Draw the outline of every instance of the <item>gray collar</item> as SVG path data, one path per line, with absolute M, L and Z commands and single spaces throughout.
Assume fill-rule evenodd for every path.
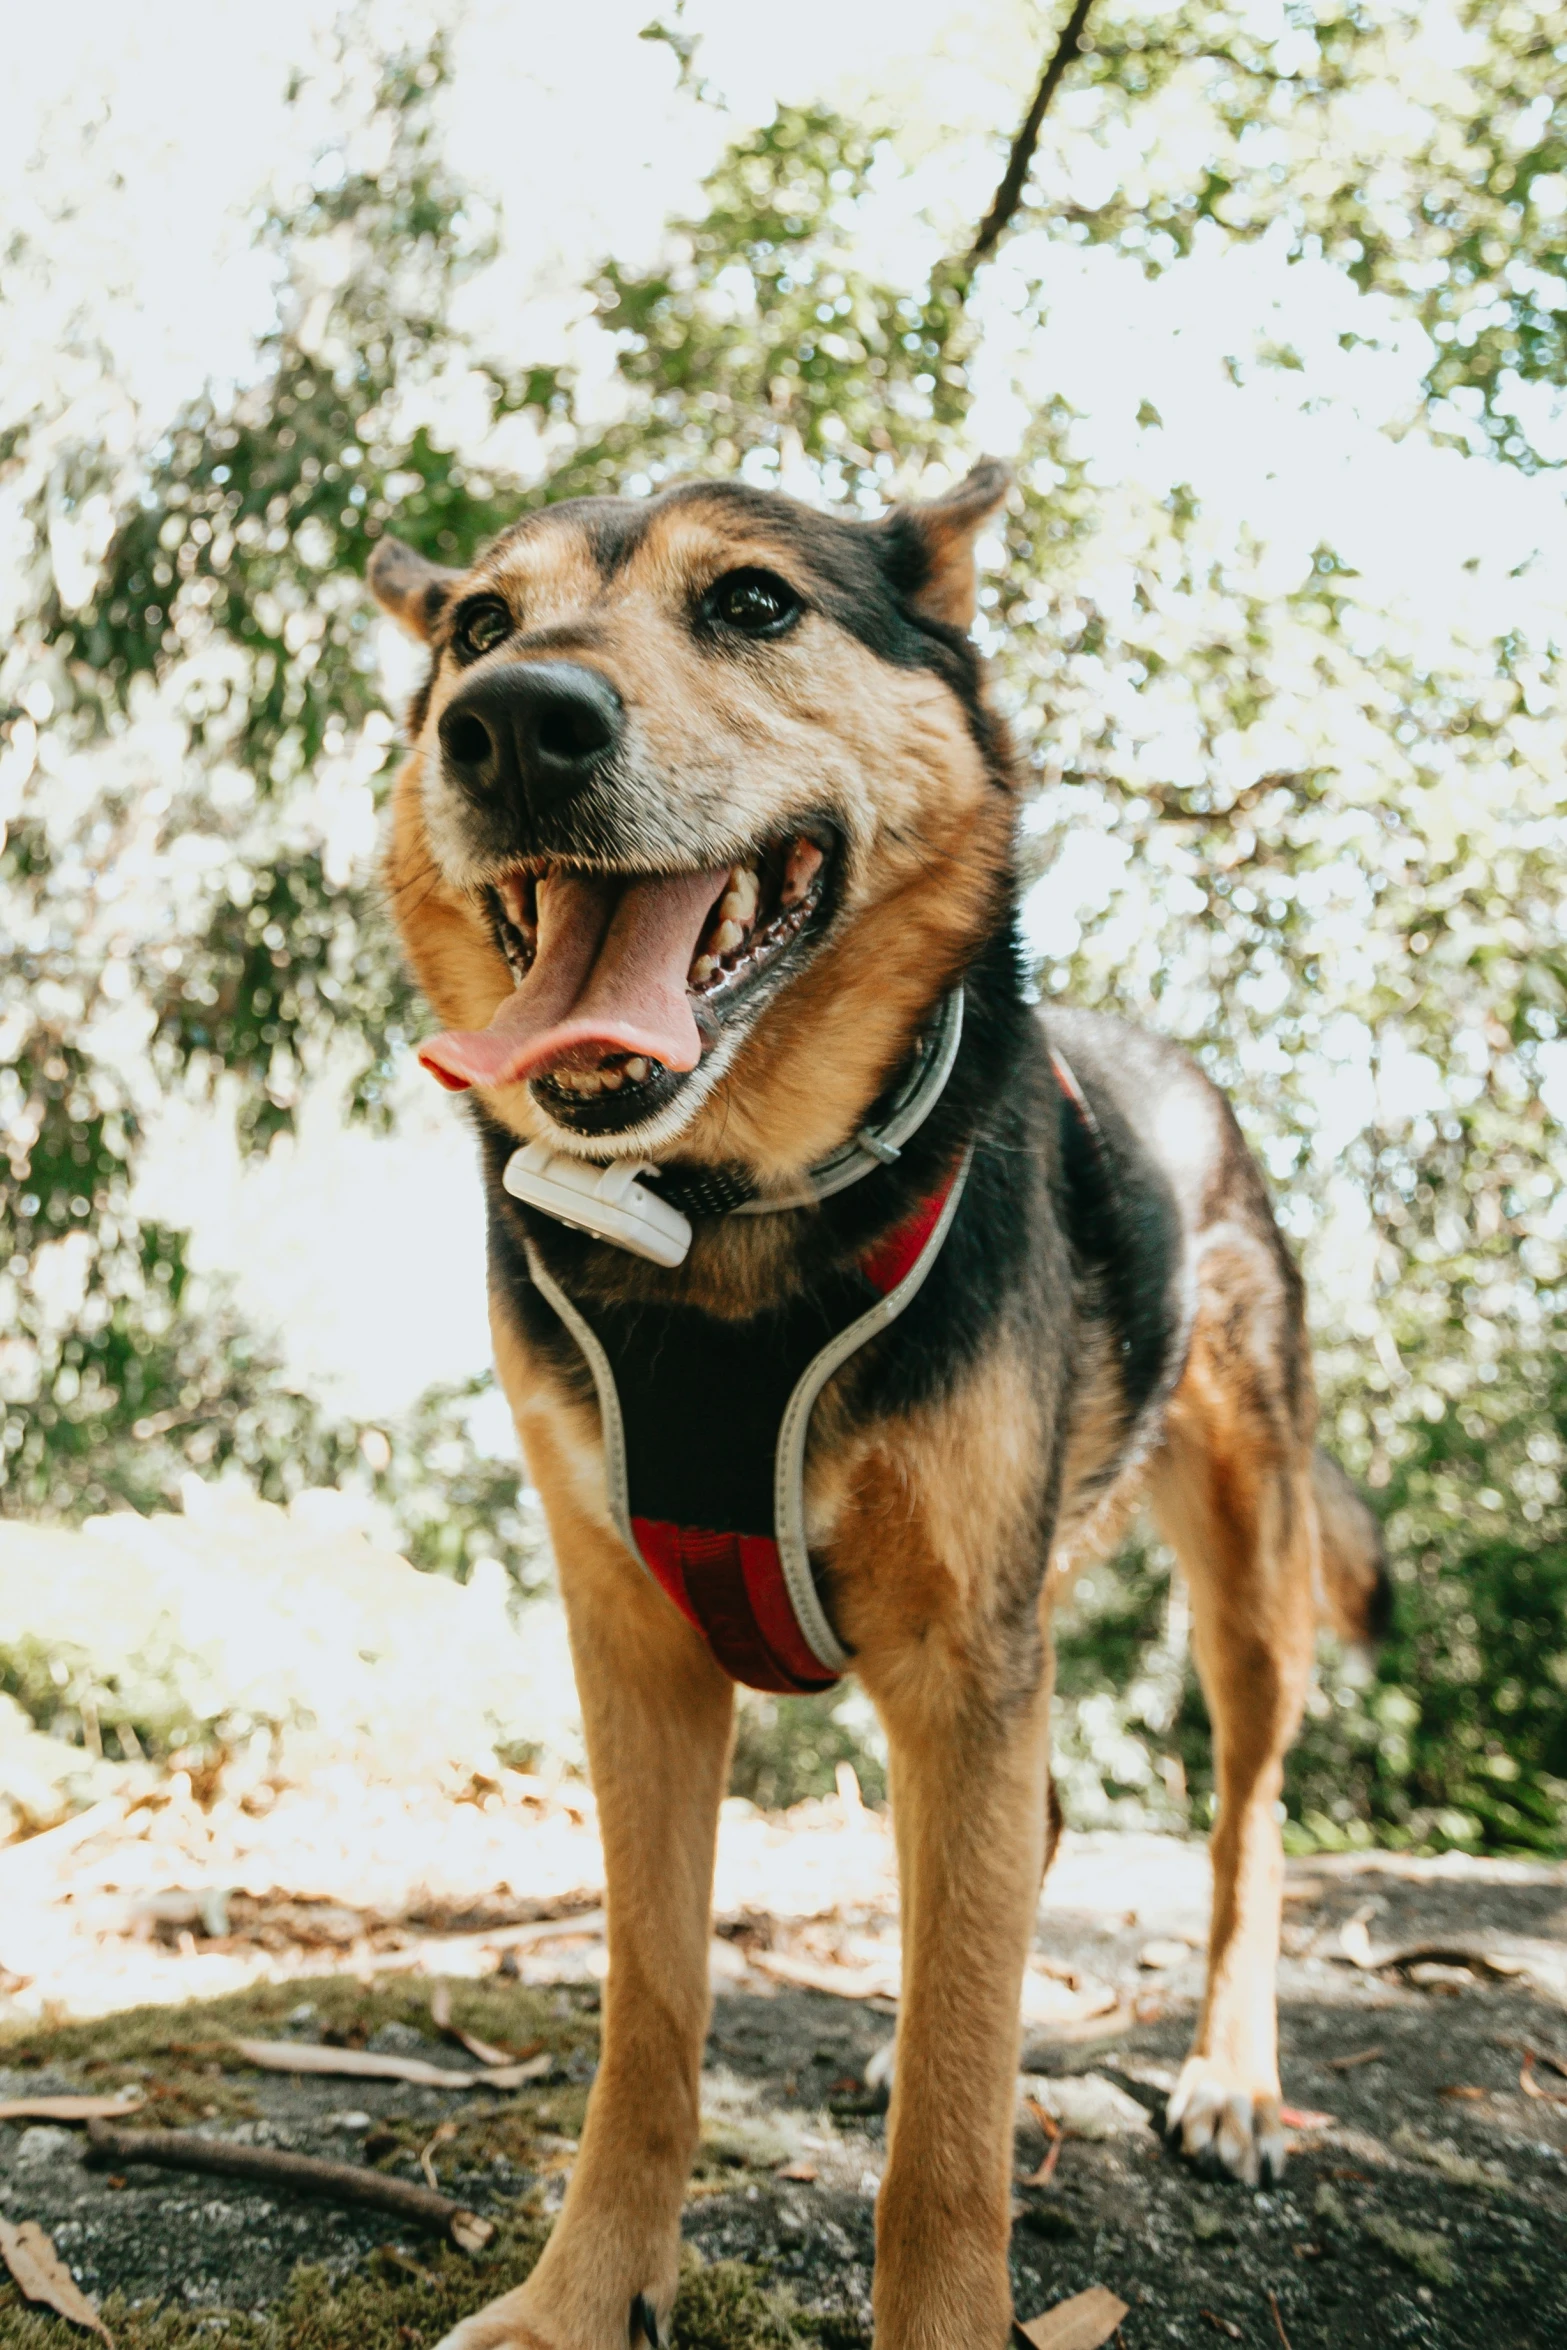
M 768 1214 L 812 1206 L 897 1161 L 904 1146 L 930 1115 L 946 1086 L 957 1056 L 963 1027 L 964 993 L 959 985 L 944 999 L 939 1015 L 918 1046 L 914 1062 L 880 1125 L 864 1125 L 849 1141 L 809 1170 L 803 1187 L 782 1196 L 759 1196 L 753 1180 L 742 1165 L 680 1167 L 625 1160 L 603 1165 L 555 1154 L 543 1140 L 521 1146 L 510 1157 L 500 1179 L 508 1194 L 564 1224 L 672 1269 L 684 1261 L 692 1242 L 691 1218 L 739 1214 Z
M 937 1019 L 921 1038 L 913 1064 L 894 1097 L 889 1113 L 879 1125 L 866 1125 L 837 1150 L 811 1168 L 799 1189 L 787 1194 L 759 1196 L 750 1174 L 740 1165 L 670 1165 L 651 1170 L 647 1180 L 663 1198 L 689 1215 L 772 1214 L 817 1204 L 898 1160 L 904 1147 L 932 1113 L 949 1080 L 961 1042 L 964 1014 L 964 990 L 959 984 L 944 998 Z

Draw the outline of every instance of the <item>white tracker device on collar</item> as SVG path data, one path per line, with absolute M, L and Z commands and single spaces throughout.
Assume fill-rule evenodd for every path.
M 645 1186 L 638 1178 L 660 1172 L 655 1162 L 627 1159 L 603 1166 L 552 1151 L 547 1144 L 536 1140 L 516 1150 L 505 1166 L 501 1184 L 509 1195 L 567 1225 L 670 1269 L 680 1266 L 690 1249 L 693 1226 L 684 1211 Z M 912 1075 L 880 1128 L 862 1128 L 850 1141 L 811 1170 L 802 1191 L 782 1198 L 757 1197 L 737 1202 L 729 1213 L 764 1214 L 814 1204 L 898 1159 L 902 1148 L 930 1114 L 951 1076 L 962 1034 L 964 997 L 960 986 L 947 995 L 935 1026 Z

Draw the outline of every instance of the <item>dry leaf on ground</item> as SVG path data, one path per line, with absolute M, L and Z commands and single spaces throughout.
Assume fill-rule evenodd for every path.
M 896 1998 L 898 1986 L 895 1973 L 880 1965 L 856 1967 L 798 1957 L 788 1953 L 757 1950 L 747 1954 L 751 1966 L 764 1974 L 792 1985 L 849 1999 Z
M 1336 2118 L 1329 2114 L 1313 2110 L 1284 2105 L 1280 2109 L 1280 2119 L 1283 2126 L 1297 2131 L 1308 2132 L 1336 2127 Z
M 554 2069 L 556 2060 L 550 2052 L 544 2051 L 520 2062 L 491 2064 L 486 2059 L 486 2069 L 477 2078 L 475 2085 L 495 2089 L 515 2089 L 546 2078 Z
M 815 2166 L 806 2160 L 797 2160 L 779 2168 L 774 2174 L 780 2180 L 799 2183 L 814 2183 L 819 2175 Z
M 1525 2052 L 1519 2076 L 1519 2085 L 1524 2094 L 1533 2099 L 1549 2103 L 1560 2108 L 1567 2108 L 1567 2095 L 1545 2089 L 1534 2077 L 1533 2067 L 1536 2061 L 1536 2052 L 1530 2048 Z M 1560 2072 L 1561 2067 L 1552 2067 Z
M 1041 2124 L 1046 2114 L 1071 2136 L 1098 2141 L 1120 2138 L 1146 2139 L 1152 2135 L 1152 2125 L 1146 2109 L 1129 2094 L 1099 2074 L 1091 2072 L 1079 2075 L 1025 2075 L 1020 2082 L 1020 2101 Z
M 1363 1972 L 1401 1970 L 1435 1984 L 1445 1979 L 1441 1975 L 1424 1973 L 1427 1969 L 1474 1970 L 1499 1979 L 1512 1980 L 1527 1973 L 1523 1960 L 1479 1945 L 1458 1942 L 1432 1941 L 1374 1949 L 1363 1919 L 1356 1917 L 1346 1921 L 1339 1931 L 1337 1955 Z
M 518 2056 L 512 2051 L 488 2042 L 452 2022 L 450 1985 L 441 1979 L 432 1990 L 430 2008 L 432 2022 L 443 2035 L 486 2067 L 505 2069 L 524 2063 L 532 2064 L 542 2053 L 542 2043 L 534 2042 Z M 541 2077 L 549 2069 L 551 2060 L 546 2057 L 536 2073 L 527 2077 Z
M 1034 2097 L 1025 2095 L 1024 2102 L 1049 2141 L 1047 2153 L 1035 2172 L 1020 2181 L 1021 2185 L 1029 2187 L 1044 2187 L 1052 2182 L 1064 2141 L 1064 2133 L 1059 2123 Z
M 1017 2325 L 1016 2333 L 1035 2350 L 1100 2350 L 1128 2314 L 1128 2305 L 1104 2287 L 1096 2286 L 1074 2296 L 1032 2320 Z
M 232 2045 L 245 2060 L 263 2070 L 287 2073 L 389 2079 L 427 2087 L 467 2090 L 475 2085 L 475 2076 L 417 2058 L 299 2042 L 238 2039 Z
M 496 2071 L 515 2070 L 519 2061 L 506 2049 L 490 2043 L 460 2027 L 454 2026 L 449 2029 L 449 2037 L 482 2065 Z M 550 2068 L 552 2060 L 535 2045 L 521 2061 L 539 2065 L 539 2077 Z
M 449 2120 L 439 2124 L 431 2138 L 419 2154 L 419 2165 L 431 2189 L 440 2192 L 440 2183 L 434 2167 L 433 2156 L 436 2149 L 454 2139 L 457 2134 L 457 2124 Z
M 0 2101 L 0 2120 L 33 2120 L 65 2123 L 124 2117 L 136 2111 L 142 2102 L 141 2092 L 133 2091 L 115 2096 L 82 2094 L 43 2095 Z
M 113 2338 L 90 2300 L 84 2295 L 57 2254 L 50 2238 L 34 2221 L 24 2221 L 17 2227 L 0 2217 L 0 2256 L 25 2299 L 49 2308 L 66 2320 L 97 2335 L 113 2350 Z
M 1198 2314 L 1216 2331 L 1221 2333 L 1233 2340 L 1240 2341 L 1244 2339 L 1242 2329 L 1232 2321 L 1205 2307 L 1200 2309 Z
M 1364 1920 L 1357 1917 L 1344 1922 L 1339 1934 L 1339 1954 L 1351 1964 L 1362 1970 L 1372 1970 L 1377 1963 Z
M 1158 1936 L 1145 1943 L 1138 1955 L 1138 1966 L 1153 1971 L 1167 1970 L 1187 1963 L 1194 1956 L 1194 1946 L 1184 1936 Z
M 554 2059 L 547 2051 L 522 2063 L 501 2063 L 477 2072 L 462 2072 L 418 2058 L 339 2048 L 310 2043 L 237 2039 L 232 2046 L 249 2062 L 264 2070 L 287 2073 L 398 2080 L 411 2084 L 461 2092 L 480 2087 L 511 2090 L 544 2078 L 553 2069 Z

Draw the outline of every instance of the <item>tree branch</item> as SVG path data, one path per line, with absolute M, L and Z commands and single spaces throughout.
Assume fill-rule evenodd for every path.
M 989 257 L 1017 212 L 1045 114 L 1068 67 L 1079 54 L 1093 0 L 1075 0 L 1071 13 L 1047 62 L 1030 108 L 1014 141 L 1004 173 L 967 259 L 971 268 Z

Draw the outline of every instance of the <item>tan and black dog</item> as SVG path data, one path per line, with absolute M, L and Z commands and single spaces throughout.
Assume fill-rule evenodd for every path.
M 1020 780 L 972 645 L 975 535 L 1007 494 L 1003 470 L 984 464 L 947 497 L 864 524 L 735 484 L 687 484 L 647 500 L 581 500 L 532 513 L 459 574 L 384 541 L 370 570 L 377 599 L 432 650 L 397 794 L 388 883 L 414 970 L 446 1029 L 422 1055 L 449 1085 L 472 1088 L 486 1171 L 495 1352 L 558 1558 L 605 1847 L 610 1955 L 601 2062 L 564 2208 L 530 2282 L 457 2328 L 446 2350 L 619 2350 L 668 2329 L 706 2023 L 710 1887 L 737 1677 L 778 1689 L 820 1687 L 849 1659 L 885 1724 L 902 1888 L 904 1975 L 874 2284 L 878 2350 L 1001 2350 L 1011 2321 L 1007 2265 L 1020 1984 L 1055 1825 L 1048 1761 L 1052 1606 L 1070 1572 L 1148 1498 L 1188 1577 L 1219 1786 L 1207 1996 L 1168 2120 L 1185 2154 L 1254 2184 L 1283 2162 L 1273 1989 L 1283 1868 L 1275 1807 L 1322 1617 L 1351 1637 L 1377 1630 L 1386 1590 L 1372 1519 L 1315 1443 L 1301 1288 L 1229 1107 L 1180 1051 L 1108 1018 L 1030 1006 L 1014 920 Z

